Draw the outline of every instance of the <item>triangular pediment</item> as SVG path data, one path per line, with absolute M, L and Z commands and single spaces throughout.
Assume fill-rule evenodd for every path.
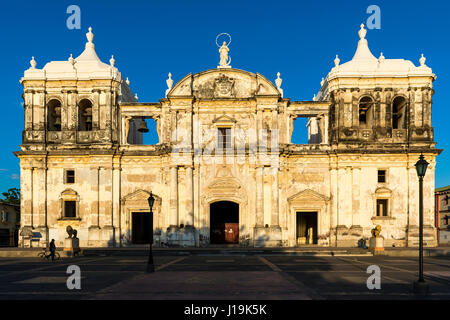
M 237 190 L 241 188 L 240 184 L 235 181 L 232 179 L 226 178 L 228 179 L 220 179 L 216 180 L 211 184 L 209 185 L 209 189 L 216 190 Z
M 220 124 L 227 124 L 231 125 L 237 122 L 237 120 L 229 116 L 224 114 L 214 119 L 213 122 L 214 123 L 217 125 Z
M 305 190 L 299 192 L 295 194 L 288 198 L 288 201 L 328 201 L 331 199 L 330 198 L 313 190 L 309 189 L 305 189 Z
M 127 195 L 122 198 L 123 201 L 131 201 L 146 200 L 149 198 L 150 194 L 151 193 L 147 191 L 142 189 L 139 189 Z M 153 195 L 157 201 L 158 200 L 160 199 L 160 197 L 154 194 Z

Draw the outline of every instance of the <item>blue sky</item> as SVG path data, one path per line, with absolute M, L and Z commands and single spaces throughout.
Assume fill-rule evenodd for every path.
M 356 49 L 359 25 L 371 15 L 366 13 L 368 5 L 378 5 L 381 10 L 381 29 L 368 30 L 367 37 L 372 53 L 378 57 L 381 50 L 386 58 L 402 58 L 410 60 L 417 65 L 421 52 L 428 58 L 426 62 L 437 76 L 434 86 L 436 92 L 433 98 L 433 124 L 438 148 L 449 149 L 450 133 L 446 100 L 450 102 L 450 61 L 449 20 L 450 4 L 446 1 L 286 1 L 207 0 L 111 1 L 18 1 L 4 2 L 0 12 L 1 40 L 0 61 L 1 71 L 0 82 L 2 105 L 2 125 L 0 131 L 2 138 L 2 156 L 0 162 L 0 193 L 12 187 L 19 187 L 19 162 L 12 152 L 19 150 L 23 125 L 22 88 L 19 82 L 33 55 L 41 69 L 50 60 L 66 60 L 72 52 L 75 58 L 83 51 L 86 38 L 87 27 L 92 26 L 95 37 L 94 41 L 99 57 L 106 63 L 114 53 L 116 65 L 125 77 L 129 77 L 132 88 L 142 102 L 155 102 L 164 96 L 168 71 L 172 73 L 174 82 L 189 74 L 216 67 L 219 59 L 215 39 L 217 33 L 226 32 L 233 36 L 230 47 L 233 67 L 263 74 L 273 82 L 279 70 L 283 82 L 284 95 L 294 100 L 310 100 L 320 87 L 320 81 L 332 67 L 336 53 L 343 63 L 351 59 Z M 436 187 L 450 185 L 450 153 L 446 150 L 437 158 Z M 66 27 L 67 7 L 74 4 L 81 8 L 81 30 L 70 30 Z M 296 129 L 294 141 L 304 141 L 305 131 Z

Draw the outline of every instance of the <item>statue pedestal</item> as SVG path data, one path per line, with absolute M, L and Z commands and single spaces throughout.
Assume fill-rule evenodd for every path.
M 378 252 L 384 251 L 384 238 L 380 236 L 378 237 L 371 237 L 369 241 L 369 250 L 375 253 Z
M 272 226 L 268 227 L 254 227 L 254 247 L 282 247 L 282 232 L 281 227 L 277 226 Z
M 169 226 L 166 231 L 166 245 L 170 247 L 179 247 L 180 245 L 180 230 L 178 226 Z
M 77 238 L 66 238 L 64 241 L 64 251 L 66 251 L 69 256 L 75 256 L 79 254 L 81 250 L 80 251 L 79 243 L 79 239 Z
M 179 228 L 180 238 L 179 243 L 181 247 L 194 247 L 196 243 L 195 240 L 195 228 L 192 226 L 185 226 L 184 228 L 180 229 Z

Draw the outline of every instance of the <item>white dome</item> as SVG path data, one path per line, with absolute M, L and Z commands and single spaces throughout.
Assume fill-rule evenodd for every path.
M 121 73 L 114 66 L 103 63 L 96 54 L 95 47 L 93 41 L 94 35 L 92 32 L 92 28 L 89 28 L 89 32 L 85 34 L 88 40 L 85 46 L 85 49 L 77 58 L 73 59 L 72 56 L 66 61 L 53 61 L 49 62 L 41 69 L 37 69 L 33 66 L 24 72 L 24 76 L 20 81 L 32 79 L 35 80 L 39 79 L 52 80 L 79 80 L 102 79 L 113 79 L 118 81 L 122 81 Z
M 367 38 L 365 39 L 366 32 L 363 23 L 359 32 L 360 39 L 358 43 L 357 49 L 352 59 L 344 64 L 333 67 L 326 78 L 329 81 L 335 78 L 346 77 L 398 77 L 421 76 L 434 76 L 431 69 L 424 64 L 418 67 L 415 66 L 411 61 L 402 59 L 387 59 L 381 54 L 380 58 L 377 59 L 371 52 L 368 46 Z

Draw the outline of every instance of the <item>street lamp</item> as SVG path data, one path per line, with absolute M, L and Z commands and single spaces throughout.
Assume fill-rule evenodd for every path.
M 414 293 L 424 295 L 428 293 L 428 283 L 425 282 L 423 275 L 423 180 L 429 163 L 425 160 L 423 154 L 421 154 L 418 161 L 415 165 L 419 179 L 419 277 L 418 281 L 414 281 Z
M 149 239 L 150 245 L 148 261 L 147 268 L 147 273 L 151 273 L 155 271 L 154 267 L 152 251 L 153 237 L 153 213 L 152 209 L 154 202 L 155 198 L 153 196 L 151 191 L 149 196 L 148 201 L 150 209 L 149 226 Z

